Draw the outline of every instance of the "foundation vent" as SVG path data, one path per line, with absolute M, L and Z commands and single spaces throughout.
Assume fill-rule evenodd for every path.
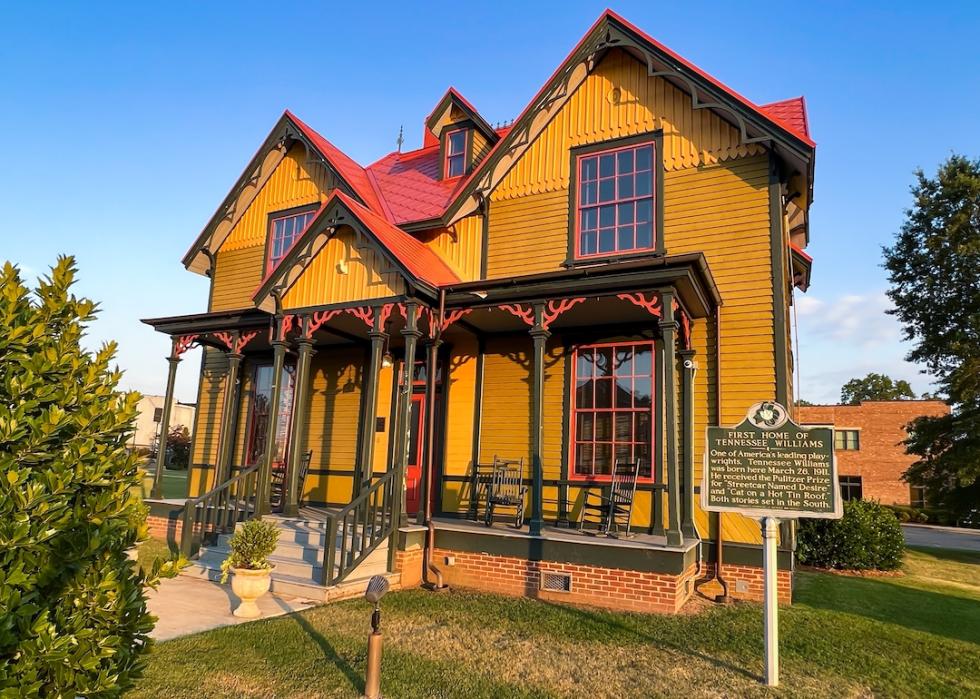
M 571 575 L 566 573 L 561 573 L 543 572 L 541 579 L 541 589 L 546 591 L 557 592 L 571 592 L 571 586 L 572 582 Z

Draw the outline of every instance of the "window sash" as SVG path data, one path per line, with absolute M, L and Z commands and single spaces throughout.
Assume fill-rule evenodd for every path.
M 309 224 L 315 213 L 315 209 L 302 212 L 272 218 L 270 222 L 270 238 L 267 271 L 273 270 L 283 259 Z
M 466 129 L 457 129 L 446 134 L 445 161 L 445 176 L 447 179 L 461 176 L 465 173 L 465 157 L 469 135 Z M 461 139 L 453 137 L 461 135 Z
M 579 155 L 576 159 L 576 184 L 574 193 L 576 219 L 574 249 L 576 258 L 586 258 L 652 250 L 656 250 L 658 233 L 656 223 L 656 145 L 653 141 L 639 144 Z M 645 174 L 649 192 L 638 193 L 641 179 Z M 603 172 L 603 161 L 608 162 L 611 157 L 612 172 Z M 638 154 L 649 154 L 649 162 L 640 165 Z M 621 170 L 624 154 L 629 154 L 629 167 Z M 604 192 L 606 185 L 612 186 L 611 199 L 608 191 Z M 621 189 L 628 182 L 629 188 Z
M 858 430 L 851 430 L 846 429 L 842 430 L 835 430 L 835 443 L 834 448 L 839 451 L 848 450 L 860 450 L 860 434 Z
M 649 481 L 654 450 L 654 344 L 650 342 L 628 342 L 578 346 L 573 353 L 571 396 L 569 456 L 571 478 L 585 480 L 609 480 L 616 460 L 641 461 L 640 478 Z

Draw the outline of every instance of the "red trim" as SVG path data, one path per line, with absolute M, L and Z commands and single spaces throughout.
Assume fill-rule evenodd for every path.
M 557 300 L 550 300 L 546 302 L 542 316 L 542 329 L 548 330 L 551 324 L 561 315 L 576 305 L 585 301 L 585 297 L 577 297 Z M 501 304 L 498 308 L 506 311 L 519 318 L 526 324 L 531 327 L 535 326 L 534 309 L 531 304 L 518 303 L 514 304 Z
M 455 180 L 464 176 L 467 168 L 466 157 L 467 150 L 471 136 L 467 127 L 452 129 L 444 134 L 445 142 L 443 164 L 443 180 Z M 458 153 L 450 153 L 452 135 L 463 131 L 464 137 L 462 151 Z M 458 157 L 462 159 L 462 171 L 456 175 L 449 175 L 449 159 Z
M 630 302 L 644 309 L 652 315 L 662 318 L 662 301 L 660 295 L 656 293 L 637 292 L 635 293 L 622 293 L 617 295 L 617 298 Z
M 516 304 L 503 304 L 497 307 L 500 309 L 508 312 L 522 320 L 526 324 L 530 326 L 534 326 L 534 310 L 532 306 L 525 304 L 518 303 Z
M 199 336 L 196 334 L 182 336 L 176 337 L 175 336 L 172 353 L 173 357 L 178 357 L 190 349 L 195 343 Z
M 236 339 L 233 333 L 220 331 L 211 333 L 231 352 L 237 354 L 253 339 L 259 334 L 258 330 L 241 333 Z
M 574 202 L 575 230 L 574 241 L 574 259 L 588 259 L 601 258 L 623 254 L 656 250 L 659 233 L 656 226 L 658 218 L 657 211 L 660 203 L 657 199 L 656 159 L 661 156 L 653 140 L 640 143 L 581 154 L 576 157 L 576 174 L 575 191 L 571 192 Z M 599 201 L 599 183 L 603 179 L 599 172 L 599 159 L 603 156 L 626 151 L 634 151 L 634 165 L 632 173 L 635 187 L 636 164 L 635 151 L 647 147 L 651 147 L 650 178 L 650 194 L 642 196 L 619 197 L 619 184 L 618 161 L 614 157 L 614 172 L 611 177 L 615 190 L 614 199 L 607 201 Z M 651 202 L 650 222 L 651 242 L 649 246 L 624 248 L 618 248 L 618 205 L 625 203 L 635 203 L 648 200 Z M 616 249 L 606 252 L 599 252 L 599 208 L 612 205 L 617 216 L 612 228 Z M 581 253 L 581 214 L 583 208 L 596 209 L 596 253 Z M 595 184 L 596 188 L 596 200 L 590 204 L 583 204 L 581 200 L 582 172 L 582 161 L 593 158 L 596 160 Z M 633 234 L 635 243 L 637 224 L 634 206 Z
M 605 483 L 611 481 L 611 473 L 607 475 L 600 474 L 585 475 L 577 473 L 576 464 L 576 446 L 577 416 L 579 409 L 576 402 L 576 387 L 578 376 L 579 351 L 610 347 L 648 347 L 650 351 L 650 409 L 636 408 L 617 408 L 615 395 L 610 396 L 610 408 L 582 408 L 582 412 L 591 412 L 594 416 L 600 413 L 609 413 L 613 414 L 610 437 L 611 460 L 610 469 L 615 465 L 616 452 L 615 413 L 620 412 L 635 415 L 648 411 L 650 421 L 649 452 L 644 466 L 650 470 L 650 476 L 638 476 L 639 482 L 654 482 L 653 464 L 655 451 L 658 447 L 655 442 L 656 426 L 656 364 L 655 360 L 656 346 L 655 341 L 615 342 L 575 345 L 572 349 L 571 381 L 569 388 L 569 413 L 566 417 L 569 425 L 569 437 L 567 459 L 569 467 L 569 480 L 585 482 Z M 630 445 L 643 444 L 636 441 L 635 425 L 633 425 Z M 615 369 L 609 380 L 615 387 L 616 381 Z M 646 378 L 646 375 L 630 374 L 632 378 Z M 593 420 L 593 434 L 597 426 Z M 593 451 L 593 469 L 595 455 Z M 596 443 L 593 437 L 592 444 Z M 593 393 L 593 406 L 595 398 Z
M 314 312 L 311 316 L 308 328 L 308 335 L 311 336 L 313 332 L 319 329 L 322 325 L 341 313 L 344 309 L 335 309 L 331 310 L 319 312 Z

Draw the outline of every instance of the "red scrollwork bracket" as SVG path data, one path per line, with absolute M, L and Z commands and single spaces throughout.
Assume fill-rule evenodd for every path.
M 690 349 L 691 345 L 691 319 L 675 298 L 672 305 L 675 312 L 679 319 L 679 338 L 682 349 Z
M 235 354 L 239 354 L 245 346 L 259 334 L 259 330 L 255 330 L 236 335 L 230 332 L 213 332 L 212 335 L 220 341 L 231 352 Z
M 644 309 L 650 314 L 660 318 L 663 318 L 662 300 L 660 294 L 655 293 L 637 292 L 635 293 L 622 293 L 617 295 L 617 298 L 630 302 L 639 307 Z
M 194 346 L 199 336 L 200 335 L 194 334 L 174 337 L 172 355 L 177 358 Z
M 311 314 L 307 328 L 305 337 L 309 338 L 313 333 L 330 320 L 343 312 L 343 309 L 334 309 L 330 310 L 315 312 Z
M 544 306 L 541 325 L 547 331 L 553 322 L 561 315 L 576 305 L 585 301 L 584 297 L 549 300 Z M 535 325 L 534 308 L 532 304 L 503 304 L 499 308 L 507 311 L 519 318 L 528 325 L 532 327 Z

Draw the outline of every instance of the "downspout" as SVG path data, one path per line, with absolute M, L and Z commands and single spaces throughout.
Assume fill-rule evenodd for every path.
M 425 524 L 427 528 L 423 556 L 423 584 L 433 591 L 449 589 L 444 583 L 441 571 L 434 564 L 432 558 L 434 547 L 435 528 L 432 519 L 432 507 L 434 460 L 435 410 L 428 410 L 435 405 L 436 372 L 438 347 L 440 343 L 445 313 L 445 289 L 439 291 L 439 308 L 428 356 L 426 381 L 427 401 L 431 401 L 427 405 L 426 438 L 427 442 L 425 470 L 426 469 L 425 499 L 423 506 Z M 430 578 L 430 572 L 435 578 L 434 583 Z
M 721 323 L 720 308 L 715 306 L 715 332 L 716 336 L 715 349 L 715 392 L 717 423 L 720 427 L 722 419 L 722 381 L 721 358 Z M 716 528 L 715 551 L 716 559 L 715 576 L 722 588 L 722 593 L 715 598 L 715 602 L 726 603 L 730 601 L 729 586 L 723 575 L 723 553 L 722 512 L 717 512 L 716 517 Z

